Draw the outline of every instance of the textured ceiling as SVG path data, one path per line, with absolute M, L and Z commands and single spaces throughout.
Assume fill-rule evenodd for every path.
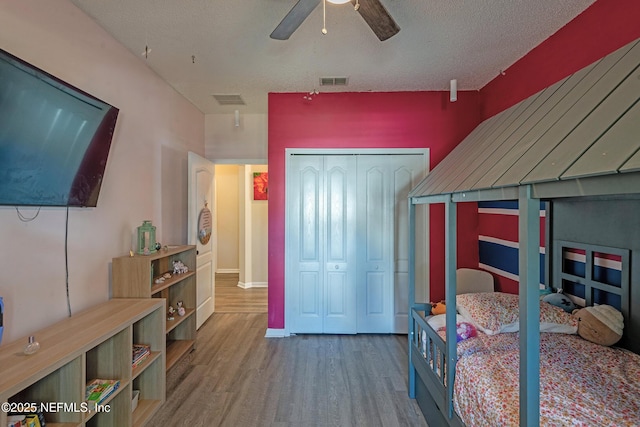
M 205 114 L 228 113 L 238 109 L 245 113 L 267 113 L 267 92 L 350 91 L 389 91 L 448 90 L 450 79 L 458 79 L 458 90 L 478 90 L 504 70 L 591 5 L 596 0 L 381 0 L 402 30 L 397 35 L 383 42 L 379 41 L 352 6 L 327 4 L 326 14 L 328 34 L 322 36 L 322 5 L 318 6 L 287 41 L 271 40 L 269 35 L 297 0 L 71 0 Z M 240 94 L 246 106 L 220 106 L 212 94 Z M 319 87 L 319 77 L 345 76 L 349 78 L 348 87 Z M 146 59 L 142 54 L 146 45 L 150 50 Z

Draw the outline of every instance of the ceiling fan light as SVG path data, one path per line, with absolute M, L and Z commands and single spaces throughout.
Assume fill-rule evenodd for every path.
M 330 3 L 335 4 L 344 4 L 349 2 L 352 0 L 326 0 Z

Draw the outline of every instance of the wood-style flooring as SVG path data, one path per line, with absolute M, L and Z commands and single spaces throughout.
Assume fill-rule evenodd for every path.
M 407 335 L 302 335 L 285 338 L 264 338 L 267 327 L 267 312 L 225 313 L 218 309 L 220 287 L 217 280 L 216 313 L 198 330 L 196 348 L 186 359 L 186 363 L 176 365 L 168 374 L 167 402 L 150 422 L 149 426 L 271 426 L 275 427 L 314 426 L 427 426 L 416 402 L 407 397 Z
M 244 289 L 237 286 L 239 278 L 237 274 L 216 274 L 215 281 L 215 312 L 220 313 L 267 313 L 267 302 L 268 288 L 252 288 Z

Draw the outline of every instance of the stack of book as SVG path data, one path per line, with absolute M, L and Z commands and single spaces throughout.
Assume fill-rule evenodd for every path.
M 95 407 L 105 401 L 119 386 L 119 380 L 95 379 L 87 384 L 85 397 L 90 409 L 95 409 Z
M 45 427 L 44 415 L 41 411 L 37 413 L 18 414 L 14 413 L 10 414 L 7 419 L 8 421 L 8 427 Z
M 146 359 L 148 358 L 151 353 L 150 346 L 142 344 L 134 344 L 133 349 L 132 366 L 134 369 L 139 365 Z

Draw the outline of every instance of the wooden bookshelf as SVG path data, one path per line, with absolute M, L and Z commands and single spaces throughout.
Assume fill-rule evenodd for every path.
M 46 425 L 56 427 L 117 425 L 122 426 L 143 426 L 165 401 L 166 372 L 164 368 L 166 344 L 164 302 L 156 299 L 114 299 L 72 316 L 33 334 L 41 346 L 38 352 L 28 356 L 21 351 L 27 341 L 26 337 L 0 347 L 0 402 L 29 403 L 43 403 L 58 402 L 67 405 L 68 410 L 57 410 L 44 413 Z M 109 406 L 109 412 L 84 411 L 81 406 L 84 401 L 86 384 L 95 378 L 116 379 L 120 382 L 118 389 L 102 403 Z M 132 347 L 134 343 L 143 343 L 151 346 L 152 356 L 134 370 L 132 366 Z M 133 414 L 131 403 L 133 387 L 141 392 L 138 408 Z M 0 426 L 7 426 L 7 412 L 0 412 Z
M 177 340 L 175 341 L 167 341 L 167 354 L 166 365 L 168 370 L 172 367 L 185 355 L 191 351 L 194 347 L 196 341 L 190 340 Z
M 172 321 L 165 314 L 164 323 L 167 344 L 166 353 L 166 369 L 168 370 L 182 357 L 195 348 L 196 328 L 196 254 L 196 247 L 192 245 L 171 246 L 166 250 L 162 249 L 153 254 L 145 255 L 122 256 L 113 259 L 112 266 L 112 293 L 115 298 L 158 298 L 165 299 L 167 304 L 176 308 L 177 301 L 182 301 L 185 308 L 185 316 L 179 316 L 176 312 Z M 188 268 L 188 272 L 181 274 L 173 274 L 173 263 L 176 259 L 182 261 Z M 156 283 L 156 279 L 167 272 L 171 273 L 171 278 L 166 279 L 161 283 Z

